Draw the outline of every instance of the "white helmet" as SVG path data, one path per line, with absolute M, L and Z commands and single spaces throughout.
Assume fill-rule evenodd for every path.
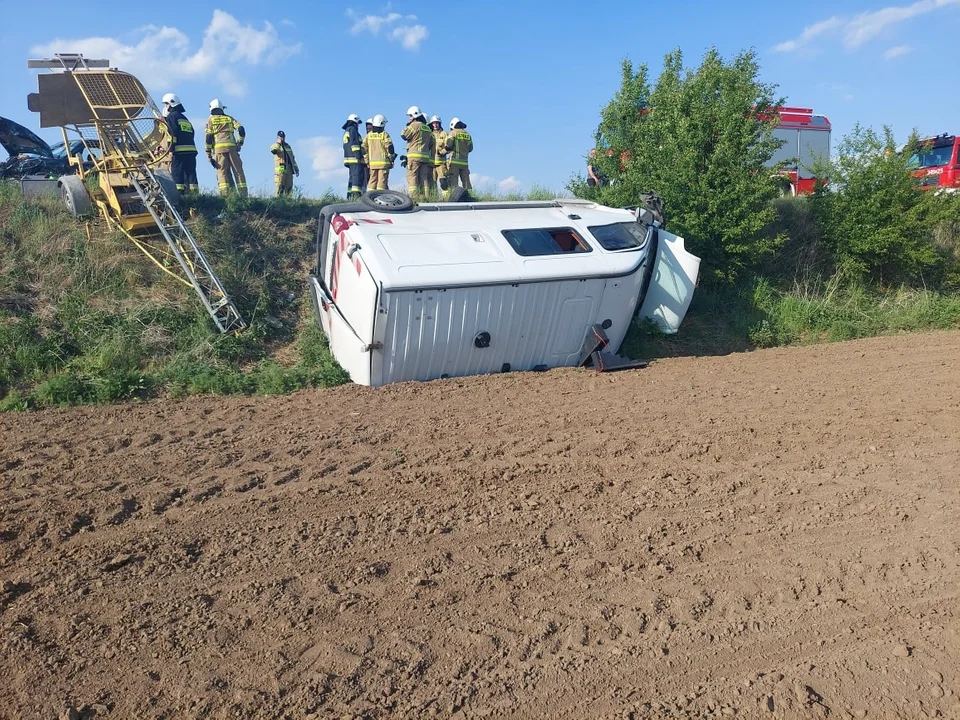
M 181 104 L 181 101 L 177 95 L 173 93 L 166 93 L 162 98 L 162 104 L 170 104 L 171 106 L 175 106 Z
M 407 111 L 408 116 L 416 117 L 422 114 L 418 106 L 413 105 L 409 107 Z
M 429 124 L 437 123 L 441 123 L 442 122 L 439 116 L 435 115 L 434 115 L 429 119 Z
M 387 120 L 384 115 L 378 114 L 373 117 L 372 122 L 373 127 L 382 127 L 386 125 Z
M 365 124 L 368 125 L 374 125 L 374 121 L 373 118 L 369 118 L 365 120 Z
M 360 123 L 360 119 L 358 115 L 356 114 L 350 114 L 347 118 L 347 122 L 354 122 L 358 124 Z
M 217 98 L 210 101 L 209 106 L 210 110 L 219 109 L 225 109 L 226 106 Z
M 458 117 L 454 117 L 450 119 L 450 124 L 449 126 L 451 130 L 455 128 L 457 124 L 461 122 L 459 118 Z

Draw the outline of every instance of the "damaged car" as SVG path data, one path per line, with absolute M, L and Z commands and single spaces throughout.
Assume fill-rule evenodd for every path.
M 0 164 L 0 179 L 22 180 L 26 179 L 45 180 L 76 173 L 76 168 L 69 163 L 69 156 L 81 157 L 85 164 L 91 163 L 89 157 L 82 157 L 85 151 L 89 153 L 79 139 L 71 142 L 69 146 L 62 142 L 50 145 L 29 129 L 4 117 L 0 117 L 0 143 L 9 155 L 8 159 Z

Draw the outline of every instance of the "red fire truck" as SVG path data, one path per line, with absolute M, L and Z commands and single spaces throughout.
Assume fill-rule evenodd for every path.
M 912 150 L 909 162 L 914 169 L 911 173 L 922 190 L 943 190 L 954 192 L 960 187 L 960 136 L 953 136 L 945 134 L 920 141 Z
M 829 159 L 830 151 L 831 123 L 825 116 L 816 114 L 810 108 L 782 107 L 779 114 L 779 122 L 773 133 L 774 137 L 783 140 L 784 144 L 774 154 L 768 163 L 771 167 L 783 160 L 786 164 L 782 172 L 785 182 L 784 188 L 785 194 L 794 195 L 809 194 L 813 192 L 816 179 L 812 171 L 813 164 L 818 158 Z

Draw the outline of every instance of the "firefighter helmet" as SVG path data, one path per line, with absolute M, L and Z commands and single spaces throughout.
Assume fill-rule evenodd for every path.
M 209 106 L 210 110 L 219 109 L 225 109 L 226 107 L 218 98 L 214 98 L 214 99 L 210 101 Z
M 456 125 L 460 123 L 461 122 L 459 118 L 457 117 L 453 117 L 450 121 L 450 126 L 449 126 L 451 130 L 455 129 Z
M 374 127 L 384 127 L 387 121 L 384 115 L 380 114 L 376 114 L 372 119 L 372 123 Z
M 173 93 L 166 93 L 162 98 L 162 104 L 168 104 L 174 106 L 181 104 L 181 101 L 177 95 Z
M 414 105 L 409 107 L 407 111 L 407 115 L 411 117 L 416 117 L 422 114 L 420 108 Z
M 353 122 L 358 124 L 360 123 L 360 119 L 358 115 L 356 114 L 350 114 L 347 118 L 347 122 Z
M 365 120 L 365 125 L 374 125 L 374 123 L 373 118 L 369 118 Z
M 437 123 L 441 123 L 442 125 L 442 122 L 439 116 L 435 115 L 433 115 L 430 119 L 429 124 Z

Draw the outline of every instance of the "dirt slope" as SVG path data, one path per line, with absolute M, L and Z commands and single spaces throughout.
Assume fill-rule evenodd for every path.
M 603 375 L 570 370 L 401 385 L 377 390 L 352 386 L 269 399 L 207 399 L 0 416 L 0 718 L 57 718 L 71 707 L 97 718 L 510 717 L 960 717 L 960 333 L 941 333 L 711 358 L 664 360 L 644 370 Z

